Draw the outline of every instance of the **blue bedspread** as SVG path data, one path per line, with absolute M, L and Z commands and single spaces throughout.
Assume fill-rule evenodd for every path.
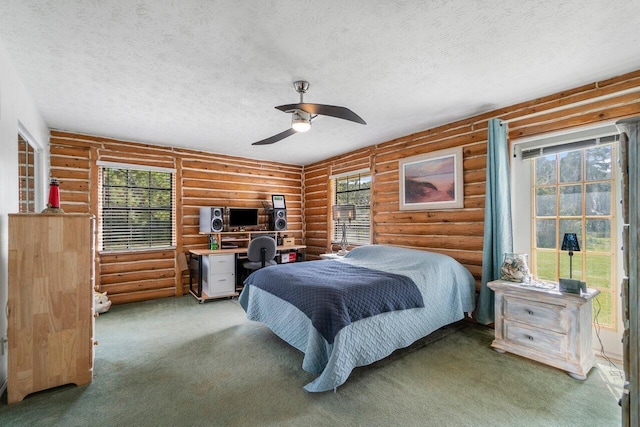
M 424 307 L 422 295 L 413 280 L 406 276 L 358 266 L 338 261 L 325 260 L 321 261 L 276 266 L 257 270 L 246 279 L 245 286 L 255 286 L 290 303 L 295 306 L 311 319 L 312 324 L 331 345 L 336 335 L 341 329 L 355 321 L 386 312 L 411 308 Z
M 475 279 L 467 269 L 450 257 L 440 254 L 402 248 L 378 245 L 357 247 L 339 262 L 411 277 L 423 297 L 424 307 L 390 311 L 355 321 L 341 329 L 330 344 L 318 331 L 307 315 L 287 301 L 255 286 L 245 286 L 238 300 L 246 312 L 248 319 L 264 323 L 276 334 L 288 343 L 304 353 L 302 368 L 319 376 L 303 388 L 311 392 L 320 392 L 334 389 L 345 382 L 355 367 L 369 364 L 389 355 L 396 349 L 405 347 L 443 326 L 463 318 L 465 312 L 471 312 L 475 305 Z M 289 264 L 298 268 L 306 264 L 320 263 L 324 261 L 314 261 L 306 263 Z M 265 268 L 280 268 L 286 265 Z

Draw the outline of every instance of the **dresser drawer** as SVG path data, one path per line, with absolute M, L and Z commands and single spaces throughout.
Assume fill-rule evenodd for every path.
M 564 307 L 556 305 L 539 303 L 534 301 L 512 297 L 509 297 L 504 299 L 504 315 L 507 319 L 520 321 L 535 327 L 539 327 L 562 333 L 566 332 L 562 324 L 562 311 Z
M 217 274 L 210 276 L 210 281 L 204 283 L 205 294 L 210 297 L 221 295 L 227 295 L 231 294 L 235 292 L 235 274 L 229 273 L 225 274 Z
M 506 320 L 504 324 L 505 340 L 519 345 L 525 347 L 545 353 L 546 355 L 563 356 L 567 350 L 567 336 L 556 332 L 533 328 L 523 324 Z
M 223 254 L 221 255 L 209 255 L 209 263 L 211 271 L 211 274 L 220 274 L 235 273 L 235 254 Z

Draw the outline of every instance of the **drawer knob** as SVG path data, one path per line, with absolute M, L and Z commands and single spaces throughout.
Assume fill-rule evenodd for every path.
M 527 310 L 527 313 L 530 315 L 534 315 L 534 312 L 531 310 Z

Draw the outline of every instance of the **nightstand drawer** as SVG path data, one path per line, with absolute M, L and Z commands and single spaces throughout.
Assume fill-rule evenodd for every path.
M 567 371 L 574 378 L 583 380 L 596 361 L 591 346 L 591 330 L 592 300 L 600 291 L 591 289 L 581 295 L 560 293 L 557 288 L 540 288 L 502 280 L 487 282 L 487 286 L 495 292 L 495 338 L 491 345 L 497 352 L 508 352 L 532 359 Z
M 547 331 L 535 328 L 531 328 L 519 323 L 506 320 L 504 326 L 506 340 L 525 347 L 542 352 L 548 355 L 561 356 L 565 354 L 567 350 L 567 340 L 565 335 L 550 331 Z
M 550 304 L 545 304 L 519 298 L 509 297 L 504 300 L 504 316 L 508 319 L 520 321 L 535 327 L 539 327 L 562 333 L 566 332 L 563 328 L 561 320 L 561 312 L 564 307 Z

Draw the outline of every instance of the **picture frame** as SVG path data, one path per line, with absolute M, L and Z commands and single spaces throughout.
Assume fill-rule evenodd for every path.
M 425 210 L 456 209 L 464 207 L 463 160 L 462 147 L 456 147 L 400 159 L 399 164 L 399 210 Z
M 286 209 L 285 195 L 272 195 L 272 203 L 273 209 Z

